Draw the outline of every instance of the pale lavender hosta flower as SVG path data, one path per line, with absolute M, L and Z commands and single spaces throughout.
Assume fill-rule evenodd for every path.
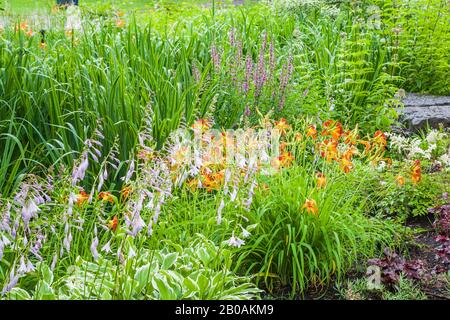
M 128 161 L 130 161 L 130 165 L 125 177 L 123 179 L 126 184 L 129 182 L 132 176 L 135 171 L 135 163 L 134 159 L 132 159 Z
M 153 222 L 154 221 L 150 220 L 147 227 L 147 236 L 151 236 L 153 232 Z
M 233 202 L 236 200 L 238 192 L 238 188 L 236 184 L 233 188 L 233 190 L 230 196 L 230 201 Z
M 245 244 L 245 241 L 235 236 L 233 231 L 232 237 L 226 243 L 230 246 L 238 247 L 238 248 Z
M 97 235 L 97 229 L 95 226 L 94 233 L 94 237 L 90 247 L 90 250 L 92 254 L 95 261 L 97 261 L 98 257 L 98 253 L 97 249 L 99 242 Z
M 218 208 L 217 215 L 217 224 L 221 224 L 222 220 L 222 211 L 225 205 L 225 203 L 223 199 L 222 199 Z
M 68 218 L 68 217 L 72 217 L 73 213 L 73 210 L 74 204 L 77 200 L 77 194 L 76 196 L 74 192 L 71 192 L 69 196 L 68 203 L 68 207 L 66 212 L 63 217 L 63 221 L 66 222 Z
M 111 240 L 109 240 L 101 249 L 101 251 L 106 253 L 110 253 L 112 252 L 111 249 L 110 244 Z
M 40 254 L 39 253 L 40 249 L 43 247 L 43 243 L 45 240 L 45 236 L 41 234 L 37 234 L 37 239 L 34 244 L 30 249 L 30 251 L 37 259 L 41 261 L 43 260 Z
M 0 240 L 5 246 L 7 246 L 11 244 L 12 242 L 3 234 L 1 239 Z
M 25 204 L 22 209 L 22 219 L 24 223 L 25 229 L 28 229 L 31 218 L 35 217 L 36 215 L 40 210 L 37 205 L 35 199 L 29 199 L 29 200 L 25 202 Z
M 26 259 L 26 263 L 25 261 L 25 257 L 23 256 L 20 258 L 19 267 L 16 271 L 20 274 L 26 274 L 30 272 L 35 270 L 35 268 L 29 259 Z
M 18 231 L 20 219 L 19 216 L 17 216 L 14 223 L 13 227 L 11 231 L 11 235 L 13 239 L 15 239 L 17 234 L 17 229 Z
M 84 178 L 89 165 L 88 153 L 87 152 L 83 152 L 81 159 L 82 159 L 80 165 L 74 167 L 72 175 L 72 186 L 75 186 L 78 182 L 83 180 Z
M 4 243 L 0 238 L 0 262 L 1 262 L 4 252 L 5 245 Z
M 145 227 L 145 223 L 140 214 L 137 210 L 135 213 L 131 214 L 131 218 L 126 215 L 125 216 L 125 223 L 129 229 L 125 232 L 131 236 L 134 237 Z
M 52 262 L 50 268 L 53 271 L 55 269 L 58 259 L 58 257 L 56 253 L 55 253 L 53 257 Z
M 136 253 L 134 249 L 130 246 L 127 258 L 130 259 L 134 258 L 136 255 Z
M 0 223 L 0 231 L 5 231 L 8 233 L 12 232 L 11 231 L 10 222 L 11 224 L 11 218 L 10 214 L 11 210 L 11 203 L 9 202 L 8 201 L 5 207 L 7 208 L 3 211 Z
M 242 237 L 245 238 L 249 237 L 251 234 L 251 233 L 241 226 L 242 233 Z
M 119 260 L 119 262 L 123 265 L 125 265 L 125 261 L 126 262 L 121 250 L 121 248 L 119 247 L 117 252 L 117 256 Z
M 107 170 L 106 166 L 104 170 L 101 174 L 100 173 L 98 177 L 99 181 L 97 188 L 97 192 L 100 192 L 104 183 L 108 176 Z
M 72 241 L 72 233 L 69 229 L 63 240 L 63 245 L 67 252 L 68 253 L 70 252 L 70 248 Z M 61 255 L 62 257 L 62 254 Z
M 161 208 L 162 202 L 158 202 L 156 206 L 155 206 L 153 219 L 153 223 L 155 223 L 156 225 L 160 212 L 161 212 Z
M 1 293 L 3 295 L 11 291 L 17 284 L 20 277 L 20 275 L 18 272 L 16 275 L 14 268 L 12 268 L 9 278 L 9 282 L 5 283 L 5 284 Z

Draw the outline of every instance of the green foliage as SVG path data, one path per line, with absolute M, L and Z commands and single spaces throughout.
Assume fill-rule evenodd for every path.
M 429 298 L 422 292 L 417 284 L 412 280 L 405 277 L 401 276 L 398 283 L 391 290 L 381 285 L 380 288 L 369 288 L 367 279 L 363 279 L 363 278 L 355 280 L 347 281 L 346 286 L 338 286 L 338 292 L 342 298 L 348 300 L 425 300 Z
M 422 179 L 418 184 L 407 183 L 400 185 L 394 182 L 392 177 L 386 177 L 386 184 L 379 186 L 373 195 L 374 199 L 374 212 L 390 215 L 402 220 L 408 217 L 424 216 L 428 214 L 428 209 L 434 206 L 438 203 L 439 199 L 443 192 L 448 192 L 448 183 L 449 175 L 441 173 L 430 174 L 422 175 Z
M 269 290 L 278 289 L 288 285 L 292 294 L 304 292 L 307 287 L 323 284 L 335 277 L 339 280 L 359 257 L 367 257 L 376 250 L 377 244 L 392 244 L 393 225 L 388 221 L 383 221 L 366 217 L 363 213 L 364 199 L 358 191 L 362 182 L 357 180 L 356 176 L 336 176 L 328 182 L 325 190 L 314 189 L 314 175 L 303 168 L 298 167 L 278 176 L 268 178 L 267 182 L 270 186 L 270 191 L 258 193 L 253 209 L 250 213 L 250 222 L 257 224 L 252 236 L 240 255 L 239 268 L 250 273 L 256 273 L 267 286 Z M 315 200 L 319 209 L 316 216 L 302 208 L 307 198 Z
M 43 299 L 47 300 L 64 299 L 149 299 L 169 300 L 180 299 L 244 300 L 257 298 L 260 291 L 251 282 L 251 277 L 239 277 L 229 271 L 228 267 L 232 261 L 229 250 L 217 248 L 213 243 L 199 235 L 196 240 L 184 247 L 177 244 L 168 244 L 166 249 L 159 250 L 137 249 L 129 242 L 122 252 L 128 258 L 117 263 L 105 258 L 100 257 L 97 262 L 90 262 L 78 257 L 74 265 L 68 267 L 64 275 L 56 280 L 51 269 L 43 263 L 36 266 L 36 273 L 25 276 L 30 278 L 35 277 L 39 279 L 34 287 L 28 291 L 21 288 L 15 288 L 7 294 L 6 299 Z
M 398 62 L 400 66 L 399 74 L 405 81 L 401 84 L 407 91 L 446 95 L 450 94 L 450 53 L 448 49 L 448 43 L 450 43 L 450 28 L 449 24 L 450 14 L 448 0 L 392 0 L 386 1 L 373 1 L 382 8 L 381 17 L 385 31 L 389 40 L 389 45 L 396 49 L 392 52 L 393 56 Z

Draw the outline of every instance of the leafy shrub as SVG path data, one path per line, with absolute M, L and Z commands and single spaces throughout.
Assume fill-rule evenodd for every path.
M 240 254 L 239 267 L 251 274 L 256 273 L 271 291 L 278 286 L 289 286 L 292 293 L 302 292 L 309 286 L 319 285 L 331 280 L 335 276 L 339 279 L 358 257 L 367 256 L 374 252 L 379 243 L 389 243 L 394 232 L 389 222 L 366 217 L 362 212 L 364 201 L 358 191 L 360 182 L 356 181 L 355 177 L 349 179 L 350 174 L 345 177 L 336 177 L 327 183 L 327 187 L 323 190 L 314 187 L 316 182 L 314 176 L 304 168 L 296 167 L 276 177 L 270 177 L 263 181 L 270 186 L 268 191 L 257 192 L 254 208 L 248 216 L 251 222 L 257 225 L 252 236 Z M 318 207 L 316 212 L 303 210 L 306 199 L 314 199 Z
M 52 270 L 43 263 L 36 265 L 36 272 L 25 276 L 29 278 L 35 277 L 39 279 L 34 287 L 27 291 L 21 288 L 14 288 L 7 294 L 6 299 L 158 299 L 163 300 L 172 299 L 205 299 L 244 300 L 257 298 L 260 291 L 251 282 L 251 277 L 238 277 L 227 269 L 231 262 L 229 250 L 217 248 L 212 242 L 200 236 L 193 242 L 183 248 L 179 245 L 173 245 L 173 252 L 168 249 L 158 250 L 150 250 L 146 249 L 138 250 L 128 243 L 128 248 L 124 248 L 122 257 L 118 257 L 118 263 L 101 257 L 95 262 L 90 262 L 78 257 L 74 265 L 69 266 L 60 278 L 55 278 Z
M 388 288 L 382 285 L 380 288 L 369 288 L 367 279 L 360 279 L 348 281 L 345 287 L 338 287 L 339 292 L 341 297 L 347 300 L 426 300 L 427 296 L 421 291 L 419 287 L 414 281 L 403 276 L 400 276 L 396 285 L 391 288 Z
M 410 217 L 423 216 L 428 214 L 428 209 L 435 205 L 442 193 L 446 191 L 447 185 L 448 174 L 435 173 L 431 174 L 423 175 L 421 180 L 418 184 L 406 183 L 400 186 L 396 180 L 392 177 L 386 179 L 385 184 L 378 184 L 374 196 L 373 194 L 375 207 L 374 211 L 383 214 L 393 215 L 401 220 Z
M 448 22 L 450 15 L 448 8 L 448 2 L 444 0 L 392 0 L 386 1 L 373 1 L 382 9 L 380 13 L 384 31 L 388 36 L 389 45 L 396 50 L 391 51 L 392 59 L 396 59 L 400 66 L 398 73 L 404 80 L 402 87 L 409 91 L 448 95 L 450 91 L 450 81 L 449 72 L 450 54 L 447 45 L 450 41 Z

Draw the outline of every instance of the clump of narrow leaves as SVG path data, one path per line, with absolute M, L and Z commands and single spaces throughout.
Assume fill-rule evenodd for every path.
M 420 280 L 429 281 L 429 276 L 426 272 L 426 266 L 425 262 L 419 259 L 412 260 L 408 261 L 394 251 L 392 251 L 388 248 L 384 248 L 384 257 L 380 259 L 370 259 L 367 264 L 377 266 L 381 269 L 381 279 L 384 284 L 389 285 L 393 285 L 398 283 L 402 274 L 410 279 L 416 280 Z

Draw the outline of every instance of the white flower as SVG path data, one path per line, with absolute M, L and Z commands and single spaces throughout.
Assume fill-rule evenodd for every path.
M 431 130 L 428 134 L 426 138 L 426 141 L 431 144 L 435 143 L 440 140 L 442 135 L 441 134 L 439 131 L 435 130 Z
M 132 247 L 130 246 L 128 254 L 128 259 L 131 259 L 136 256 L 136 253 Z
M 93 256 L 95 261 L 98 259 L 98 254 L 97 247 L 99 243 L 97 236 L 95 236 L 90 247 L 90 250 Z
M 245 238 L 249 237 L 251 234 L 251 233 L 241 226 L 242 233 L 242 237 Z
M 221 224 L 222 218 L 222 217 L 221 213 L 225 205 L 224 200 L 222 199 L 218 209 L 217 218 L 217 224 Z
M 445 166 L 450 166 L 450 157 L 449 153 L 448 153 L 441 155 L 439 158 L 440 162 Z
M 240 246 L 245 244 L 245 241 L 242 240 L 237 237 L 234 236 L 234 232 L 232 236 L 227 242 L 227 244 L 231 246 L 234 246 L 239 248 Z
M 382 161 L 380 161 L 379 166 L 378 164 L 377 170 L 381 172 L 382 171 L 384 170 L 386 166 L 386 162 Z
M 102 252 L 111 253 L 110 243 L 110 239 L 101 249 Z

